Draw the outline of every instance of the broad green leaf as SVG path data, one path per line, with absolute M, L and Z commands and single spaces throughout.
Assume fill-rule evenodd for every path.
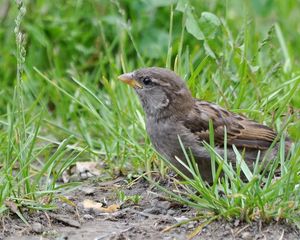
M 201 30 L 204 35 L 206 39 L 214 39 L 216 34 L 218 31 L 221 24 L 221 23 L 218 17 L 212 13 L 208 12 L 202 12 L 201 17 L 199 22 Z
M 161 7 L 170 6 L 172 4 L 176 3 L 176 0 L 144 0 L 143 2 L 149 6 L 149 8 L 153 9 L 154 8 Z
M 185 12 L 186 8 L 189 8 L 190 10 L 190 6 L 189 1 L 183 0 L 178 0 L 176 8 L 177 11 Z
M 199 40 L 204 40 L 205 38 L 205 37 L 200 28 L 199 25 L 191 11 L 190 10 L 187 14 L 186 25 L 185 23 L 186 29 L 186 30 L 196 38 Z

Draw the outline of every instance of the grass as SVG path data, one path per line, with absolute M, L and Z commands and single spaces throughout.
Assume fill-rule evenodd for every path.
M 253 171 L 250 170 L 243 160 L 242 156 L 235 147 L 234 149 L 237 157 L 237 165 L 236 169 L 228 162 L 226 154 L 224 157 L 217 154 L 211 144 L 206 144 L 207 150 L 211 152 L 212 159 L 218 164 L 218 168 L 212 168 L 213 181 L 213 185 L 207 185 L 202 179 L 198 169 L 197 164 L 194 159 L 189 157 L 183 145 L 182 146 L 187 162 L 187 164 L 178 158 L 179 163 L 188 170 L 193 177 L 188 177 L 173 166 L 172 167 L 183 180 L 176 183 L 181 186 L 175 191 L 171 191 L 162 187 L 155 183 L 158 188 L 170 195 L 172 199 L 199 210 L 198 215 L 191 221 L 201 220 L 199 227 L 194 230 L 190 235 L 191 238 L 199 233 L 204 226 L 217 219 L 224 219 L 228 220 L 237 219 L 248 222 L 257 221 L 262 221 L 266 223 L 273 221 L 285 221 L 296 224 L 300 228 L 299 203 L 299 150 L 292 149 L 292 158 L 286 161 L 284 154 L 284 137 L 281 141 L 280 153 L 277 159 L 269 163 L 263 171 L 259 167 L 259 155 L 255 163 Z M 281 178 L 275 178 L 275 172 L 279 167 L 281 171 Z M 186 222 L 176 224 L 166 229 L 167 231 Z M 227 137 L 225 137 L 224 144 L 227 145 Z M 210 138 L 213 139 L 213 131 Z M 219 177 L 222 172 L 223 177 Z M 247 182 L 243 179 L 246 178 Z
M 266 221 L 273 219 L 285 219 L 299 224 L 299 186 L 300 154 L 299 150 L 300 128 L 299 114 L 300 100 L 299 94 L 300 84 L 299 52 L 300 42 L 297 31 L 300 27 L 296 10 L 300 5 L 295 1 L 192 1 L 188 4 L 183 1 L 92 1 L 46 1 L 18 1 L 11 5 L 7 15 L 0 16 L 0 40 L 1 46 L 0 70 L 0 212 L 4 213 L 13 206 L 37 209 L 53 209 L 52 201 L 63 191 L 75 184 L 58 185 L 57 180 L 65 169 L 78 160 L 101 160 L 108 164 L 108 172 L 112 178 L 116 169 L 126 174 L 140 174 L 156 170 L 165 175 L 165 165 L 153 150 L 145 130 L 143 112 L 133 91 L 116 80 L 119 74 L 143 66 L 169 66 L 184 78 L 195 97 L 215 102 L 235 112 L 243 114 L 260 122 L 270 125 L 282 134 L 288 134 L 295 142 L 290 161 L 286 161 L 282 150 L 279 157 L 269 169 L 274 169 L 280 162 L 282 176 L 278 181 L 272 181 L 274 172 L 262 177 L 256 168 L 252 173 L 241 161 L 240 169 L 234 170 L 223 157 L 217 156 L 210 147 L 212 156 L 222 167 L 213 172 L 217 177 L 222 171 L 225 176 L 211 186 L 206 186 L 193 168 L 192 158 L 189 167 L 195 177 L 181 183 L 185 190 L 176 199 L 201 211 L 209 211 L 212 217 L 206 220 L 218 218 L 239 218 L 250 221 L 260 218 Z M 241 171 L 248 177 L 249 183 L 244 183 L 240 178 Z

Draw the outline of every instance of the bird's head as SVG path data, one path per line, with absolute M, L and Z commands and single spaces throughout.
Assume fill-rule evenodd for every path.
M 122 74 L 117 78 L 133 87 L 138 95 L 147 116 L 151 117 L 152 116 L 159 118 L 160 117 L 167 117 L 175 112 L 183 112 L 190 107 L 193 103 L 193 99 L 190 92 L 187 88 L 184 81 L 177 75 L 172 71 L 164 68 L 153 67 L 149 68 L 142 68 L 129 73 Z

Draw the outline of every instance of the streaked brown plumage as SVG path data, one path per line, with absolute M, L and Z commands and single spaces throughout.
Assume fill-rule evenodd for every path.
M 216 144 L 221 145 L 224 143 L 224 128 L 226 125 L 228 145 L 235 145 L 236 147 L 240 147 L 260 149 L 268 149 L 276 137 L 277 135 L 271 128 L 248 119 L 240 115 L 235 114 L 226 110 L 215 104 L 203 101 L 195 100 L 195 105 L 184 123 L 184 125 L 194 133 L 199 136 L 199 139 L 209 142 L 208 120 L 211 119 L 214 127 L 214 135 Z
M 222 157 L 224 154 L 224 131 L 225 125 L 227 132 L 228 158 L 234 165 L 236 157 L 232 147 L 234 144 L 240 151 L 244 151 L 244 157 L 250 169 L 257 158 L 258 150 L 262 159 L 264 157 L 272 143 L 277 138 L 277 133 L 272 129 L 267 126 L 260 124 L 245 117 L 231 112 L 215 104 L 193 98 L 182 79 L 173 72 L 167 69 L 154 67 L 152 68 L 144 68 L 119 76 L 119 79 L 133 87 L 138 95 L 146 115 L 146 128 L 152 142 L 156 150 L 170 161 L 183 172 L 188 174 L 185 168 L 176 160 L 175 156 L 184 161 L 185 158 L 178 140 L 178 135 L 185 147 L 191 149 L 194 157 L 198 165 L 202 177 L 209 182 L 211 182 L 211 169 L 210 154 L 203 145 L 203 141 L 209 142 L 209 120 L 211 120 L 214 128 L 215 149 Z M 268 160 L 274 159 L 278 151 L 278 143 L 267 155 Z M 291 143 L 287 139 L 286 144 L 286 151 L 288 151 Z

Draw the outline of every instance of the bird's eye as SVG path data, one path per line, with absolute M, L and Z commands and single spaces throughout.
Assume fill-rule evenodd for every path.
M 144 77 L 142 80 L 142 81 L 144 85 L 148 85 L 153 82 L 151 81 L 150 77 Z

